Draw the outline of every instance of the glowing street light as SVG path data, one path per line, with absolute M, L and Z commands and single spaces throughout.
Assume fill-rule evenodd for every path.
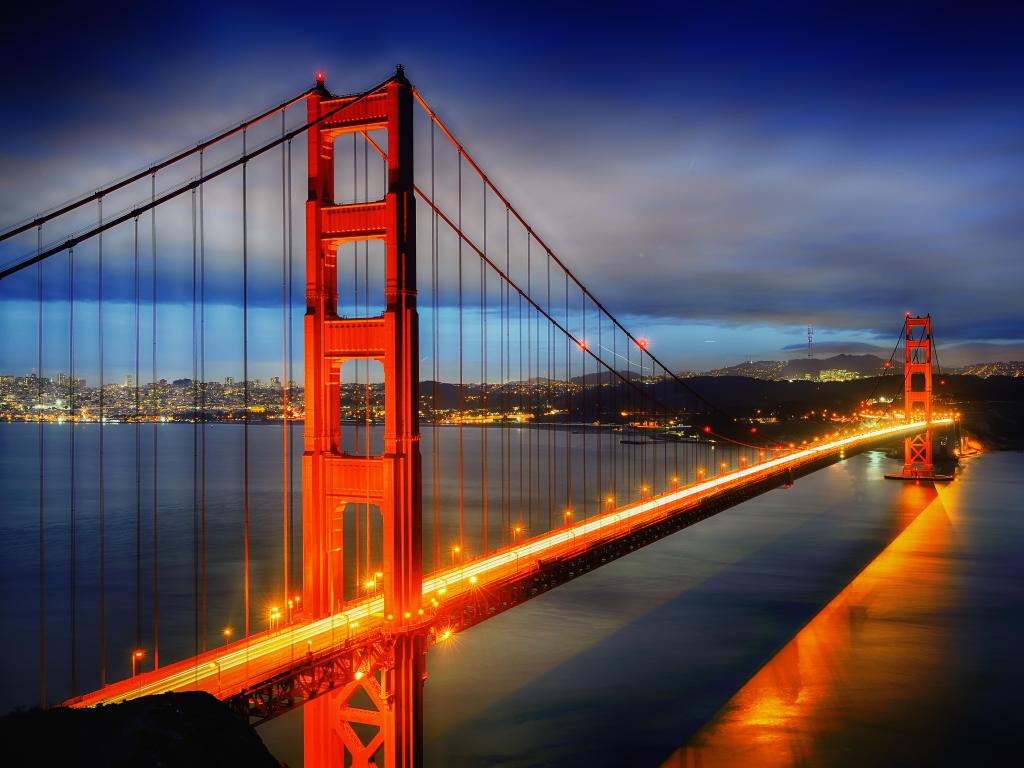
M 143 649 L 138 649 L 133 652 L 131 656 L 132 668 L 132 677 L 134 678 L 137 674 L 137 665 L 140 660 L 144 657 L 145 653 Z
M 222 632 L 223 638 L 224 636 L 225 648 L 228 644 L 232 633 L 232 629 L 229 627 L 225 627 Z
M 455 557 L 461 553 L 461 547 L 457 545 L 451 548 L 452 565 L 454 568 L 455 562 Z

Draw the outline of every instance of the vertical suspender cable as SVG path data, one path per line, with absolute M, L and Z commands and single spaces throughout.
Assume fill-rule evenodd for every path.
M 523 378 L 523 327 L 522 312 L 523 306 L 522 295 L 518 293 L 518 306 L 517 333 L 518 355 L 517 380 L 521 383 L 516 388 L 516 395 L 517 407 L 520 413 L 522 408 L 521 385 Z M 518 473 L 519 477 L 518 488 L 518 526 L 521 530 L 524 525 L 524 478 L 523 455 L 523 436 L 522 427 L 516 429 L 518 452 Z
M 458 469 L 459 483 L 459 501 L 458 505 L 459 521 L 459 548 L 460 560 L 465 557 L 464 522 L 464 448 L 463 435 L 464 419 L 463 322 L 463 279 L 462 238 L 458 237 L 458 278 L 459 358 L 459 415 L 458 434 L 459 456 Z M 458 154 L 458 226 L 461 233 L 462 227 L 462 154 L 461 149 Z
M 440 511 L 440 484 L 438 415 L 439 411 L 438 401 L 439 391 L 438 381 L 439 375 L 439 326 L 438 317 L 439 301 L 438 292 L 439 286 L 438 253 L 438 222 L 436 210 L 431 209 L 431 270 L 432 304 L 431 320 L 432 326 L 432 405 L 431 412 L 432 434 L 432 498 L 434 570 L 438 570 L 441 564 Z M 435 197 L 435 126 L 431 120 L 430 129 L 431 146 L 430 159 L 430 168 L 431 200 Z
M 200 602 L 200 629 L 201 647 L 205 652 L 207 640 L 207 552 L 206 529 L 206 433 L 207 429 L 206 396 L 207 391 L 205 371 L 205 243 L 204 210 L 204 186 L 200 183 L 198 195 L 199 265 L 199 368 L 200 390 Z M 199 158 L 200 178 L 203 176 L 204 154 L 201 150 Z
M 570 348 L 569 336 L 564 338 L 565 360 L 566 397 L 565 420 L 565 441 L 564 445 L 565 455 L 566 495 L 566 509 L 573 509 L 572 490 L 571 441 L 571 420 L 572 398 Z M 568 272 L 564 270 L 564 295 L 565 317 L 565 328 L 570 329 L 568 290 Z
M 101 232 L 98 236 L 98 295 L 97 310 L 99 370 L 99 415 L 98 430 L 99 452 L 98 501 L 99 552 L 99 664 L 100 686 L 106 685 L 105 588 L 105 476 L 104 412 L 105 408 L 104 393 L 104 331 L 103 298 L 104 277 L 103 268 L 103 240 Z M 98 223 L 102 224 L 103 217 L 102 196 L 98 200 Z
M 609 376 L 609 386 L 604 394 L 603 408 L 606 415 L 606 438 L 607 454 L 606 458 L 607 478 L 607 485 L 602 487 L 602 493 L 611 498 L 613 507 L 619 506 L 616 494 L 617 482 L 617 474 L 618 432 L 620 404 L 613 376 Z M 613 323 L 609 323 L 608 331 L 611 338 L 610 345 L 611 360 L 614 370 L 620 370 L 621 366 L 617 352 L 617 336 L 616 329 Z M 605 504 L 609 503 L 606 497 Z
M 376 586 L 376 571 L 372 566 L 371 557 L 372 545 L 370 503 L 370 482 L 368 472 L 366 476 L 366 494 L 363 508 L 365 520 L 365 572 L 373 578 Z M 370 364 L 369 358 L 364 358 L 364 377 L 365 381 L 364 398 L 364 408 L 365 430 L 364 456 L 368 458 L 371 454 L 371 405 Z M 363 241 L 364 260 L 363 279 L 363 317 L 369 317 L 369 241 Z M 363 142 L 363 176 L 364 202 L 369 202 L 368 175 L 368 157 L 369 147 L 367 142 Z
M 526 434 L 526 529 L 531 535 L 534 530 L 534 430 L 531 425 L 527 423 Z M 532 319 L 534 312 L 531 307 L 526 306 L 526 404 L 530 417 L 534 412 L 534 357 L 532 353 L 534 339 Z M 529 242 L 531 240 L 527 229 L 526 234 L 526 294 L 530 299 L 534 298 L 534 288 L 532 282 L 534 275 L 530 261 Z
M 39 587 L 39 700 L 41 708 L 46 706 L 46 612 L 45 589 L 45 514 L 44 441 L 45 437 L 43 416 L 41 407 L 37 416 L 38 430 L 38 463 L 39 467 L 38 486 L 38 535 L 39 569 L 38 573 Z M 43 264 L 41 260 L 37 266 L 37 356 L 36 405 L 42 406 L 43 395 Z M 40 224 L 37 228 L 37 254 L 42 252 L 42 228 Z
M 648 481 L 646 470 L 647 443 L 644 441 L 639 452 L 640 462 L 640 468 L 639 483 L 641 491 L 641 499 L 643 495 L 643 489 L 646 485 Z M 639 381 L 640 388 L 644 387 L 644 378 L 643 349 L 638 347 Z M 639 400 L 638 405 L 642 407 L 648 406 L 645 402 Z M 646 417 L 642 420 L 646 421 Z
M 602 501 L 603 477 L 604 472 L 603 463 L 603 443 L 604 415 L 603 411 L 604 397 L 602 382 L 607 374 L 598 368 L 596 415 L 595 421 L 599 423 L 596 438 L 597 452 L 596 497 L 597 511 L 598 515 L 606 508 Z M 606 353 L 603 346 L 603 315 L 598 311 L 597 316 L 598 325 L 597 332 L 597 344 L 602 356 Z M 616 364 L 613 358 L 612 365 Z
M 292 140 L 288 139 L 287 146 L 286 198 L 287 202 L 287 308 L 288 316 L 287 340 L 288 350 L 287 373 L 285 383 L 291 400 L 294 371 L 293 359 L 294 355 L 293 328 L 294 321 L 293 302 L 293 240 L 294 234 L 293 223 L 292 188 Z M 288 508 L 287 531 L 289 544 L 288 553 L 290 568 L 294 568 L 293 550 L 294 546 L 293 523 L 295 504 L 294 464 L 289 449 L 288 462 Z
M 582 454 L 582 495 L 583 517 L 585 521 L 588 515 L 587 496 L 588 485 L 587 468 L 589 458 L 587 452 L 587 390 L 586 367 L 587 356 L 586 352 L 582 350 L 581 359 L 581 374 L 582 378 L 581 395 L 581 407 L 582 425 L 581 432 Z M 581 333 L 580 338 L 586 346 L 586 295 L 581 292 L 582 304 Z
M 505 543 L 507 530 L 511 523 L 506 485 L 506 475 L 507 453 L 506 445 L 508 433 L 507 394 L 507 340 L 508 334 L 506 313 L 508 285 L 502 279 L 499 283 L 500 295 L 499 343 L 500 359 L 501 401 L 500 458 L 501 518 L 501 545 Z M 508 272 L 510 239 L 508 206 L 506 206 L 505 223 L 506 276 Z
M 353 505 L 355 550 L 355 595 L 364 588 L 364 579 L 362 575 L 362 516 L 358 505 Z M 359 261 L 358 257 L 359 245 L 357 241 L 352 243 L 352 257 L 353 261 L 352 282 L 352 317 L 359 317 Z M 358 150 L 357 135 L 352 133 L 352 203 L 358 203 Z M 352 418 L 354 429 L 353 452 L 358 453 L 361 443 L 361 423 L 354 413 Z M 354 381 L 353 392 L 357 391 L 360 381 L 360 369 L 357 361 L 353 361 Z M 339 377 L 339 399 L 341 395 L 342 385 Z
M 139 259 L 139 219 L 134 217 L 133 270 L 133 286 L 135 338 L 134 397 L 135 478 L 136 534 L 135 550 L 136 558 L 136 627 L 135 650 L 141 649 L 142 615 L 141 537 L 141 437 L 140 362 L 141 338 L 141 309 Z
M 194 655 L 198 656 L 200 652 L 200 611 L 199 578 L 200 557 L 199 548 L 199 396 L 198 369 L 198 268 L 197 225 L 197 194 L 194 188 L 191 193 L 192 280 L 192 375 L 191 379 L 192 397 L 192 547 L 193 573 L 193 613 Z M 196 666 L 196 676 L 198 679 L 198 666 Z
M 70 679 L 72 696 L 77 692 L 76 633 L 77 626 L 76 561 L 76 460 L 75 425 L 76 397 L 74 356 L 75 337 L 74 330 L 75 310 L 74 283 L 74 248 L 68 248 L 69 347 L 68 419 L 69 427 L 70 478 L 69 487 L 69 566 L 68 570 L 69 588 L 70 644 Z
M 489 551 L 488 468 L 488 433 L 489 429 L 488 408 L 487 357 L 487 333 L 486 326 L 487 304 L 486 299 L 487 281 L 485 263 L 480 259 L 480 271 L 481 314 L 480 318 L 481 336 L 481 361 L 482 399 L 484 418 L 481 427 L 481 439 L 482 443 L 481 458 L 482 527 L 481 554 L 485 554 Z M 487 186 L 483 183 L 482 191 L 483 253 L 487 254 Z
M 151 272 L 152 284 L 151 298 L 152 304 L 152 395 L 154 411 L 152 453 L 152 501 L 153 527 L 152 531 L 153 581 L 153 657 L 154 669 L 159 668 L 159 517 L 158 494 L 158 433 L 160 413 L 160 387 L 157 375 L 157 262 L 156 207 L 151 210 L 151 248 L 152 268 Z M 151 175 L 151 189 L 152 199 L 155 203 L 155 188 L 156 174 Z
M 287 259 L 288 247 L 287 213 L 288 207 L 286 153 L 286 147 L 282 143 L 281 148 L 282 208 L 282 222 L 281 284 L 282 298 L 282 487 L 282 503 L 283 511 L 282 524 L 283 546 L 283 601 L 291 600 L 289 578 L 289 536 L 290 502 L 289 468 L 290 464 L 288 398 L 288 301 L 288 263 Z M 281 131 L 283 137 L 286 131 L 286 112 L 281 112 Z
M 545 430 L 547 443 L 548 499 L 548 509 L 549 521 L 553 516 L 553 509 L 555 497 L 555 450 L 553 430 L 553 424 L 549 424 Z M 553 380 L 554 372 L 554 349 L 553 345 L 554 331 L 552 324 L 547 323 L 547 383 L 546 392 L 547 398 L 546 407 L 548 411 L 553 410 L 554 402 Z M 553 309 L 551 298 L 551 259 L 549 255 L 546 261 L 546 285 L 547 313 L 549 317 L 553 317 L 552 313 Z M 562 522 L 568 522 L 567 514 Z M 567 513 L 568 509 L 562 511 Z
M 244 525 L 243 535 L 244 541 L 244 587 L 245 637 L 247 642 L 250 634 L 250 573 L 249 550 L 249 387 L 248 364 L 248 263 L 247 240 L 247 162 L 242 163 L 242 237 L 243 317 L 243 399 L 244 403 L 243 426 L 243 503 Z M 242 130 L 242 152 L 244 157 L 246 153 L 246 131 Z

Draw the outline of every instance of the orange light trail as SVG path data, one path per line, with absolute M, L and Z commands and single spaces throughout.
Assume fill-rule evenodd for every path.
M 813 459 L 857 445 L 953 422 L 950 417 L 883 428 L 811 446 L 786 455 L 700 481 L 548 533 L 488 556 L 452 568 L 423 580 L 422 592 L 428 603 L 435 593 L 447 596 L 486 586 L 485 576 L 504 577 L 532 569 L 540 555 L 568 547 L 574 548 L 614 531 L 623 523 L 674 510 L 683 502 L 691 501 L 776 471 L 801 465 Z M 248 643 L 239 640 L 236 648 L 225 653 L 223 648 L 149 673 L 139 673 L 134 679 L 118 682 L 67 703 L 76 706 L 89 706 L 175 690 L 209 689 L 229 695 L 287 667 L 290 662 L 282 657 L 298 646 L 304 650 L 311 643 L 321 650 L 340 643 L 336 638 L 339 631 L 346 632 L 345 638 L 362 622 L 365 632 L 373 631 L 385 623 L 383 596 L 353 604 L 345 611 L 322 619 L 250 637 Z M 235 672 L 248 670 L 248 676 L 236 684 L 219 686 L 216 673 L 208 666 L 215 660 L 224 678 Z

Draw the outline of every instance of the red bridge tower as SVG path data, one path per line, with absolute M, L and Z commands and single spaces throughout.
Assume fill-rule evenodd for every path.
M 340 688 L 306 704 L 306 764 L 365 766 L 374 755 L 384 755 L 382 764 L 391 767 L 419 764 L 424 646 L 421 634 L 409 630 L 418 617 L 422 587 L 421 554 L 421 465 L 418 416 L 418 319 L 416 307 L 415 208 L 413 185 L 413 94 L 401 68 L 393 79 L 375 93 L 359 98 L 333 98 L 318 75 L 318 87 L 307 99 L 309 122 L 320 121 L 308 130 L 309 190 L 306 212 L 305 421 L 302 479 L 303 605 L 316 619 L 345 610 L 344 518 L 347 510 L 378 511 L 381 519 L 384 614 L 394 617 L 387 625 L 388 645 Z M 385 413 L 383 455 L 355 456 L 343 453 L 340 420 L 340 374 L 346 362 L 377 360 L 383 366 Z M 338 206 L 334 193 L 334 147 L 338 135 L 379 129 L 387 130 L 387 187 L 383 200 Z M 342 319 L 337 314 L 338 282 L 337 251 L 343 243 L 381 239 L 385 245 L 385 309 L 380 316 Z
M 929 426 L 922 431 L 906 438 L 904 442 L 905 459 L 902 473 L 885 475 L 892 479 L 921 480 L 949 480 L 952 476 L 935 474 L 933 460 L 933 437 L 930 423 L 932 419 L 932 355 L 933 341 L 930 315 L 914 317 L 907 312 L 903 336 L 904 352 L 904 406 L 906 422 L 923 421 L 929 422 Z

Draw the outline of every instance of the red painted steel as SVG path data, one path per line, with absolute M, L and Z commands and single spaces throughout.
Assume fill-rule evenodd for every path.
M 405 766 L 419 763 L 424 644 L 422 634 L 402 631 L 418 617 L 422 592 L 421 537 L 421 465 L 418 416 L 418 319 L 416 307 L 415 202 L 413 195 L 413 96 L 402 70 L 381 90 L 309 129 L 309 194 L 307 204 L 307 307 L 305 319 L 305 449 L 303 459 L 303 605 L 317 618 L 344 610 L 344 514 L 347 504 L 369 503 L 379 509 L 383 528 L 382 559 L 384 612 L 394 617 L 396 636 L 393 655 L 384 666 L 380 683 L 372 674 L 352 686 L 329 708 L 342 738 L 310 746 L 310 754 L 328 764 L 343 764 L 346 750 L 353 766 L 367 765 L 379 745 L 383 750 L 385 766 Z M 343 455 L 340 419 L 340 370 L 345 363 L 369 359 L 381 362 L 384 375 L 384 451 L 380 457 Z M 376 129 L 387 130 L 387 190 L 383 201 L 345 205 L 334 203 L 334 144 L 340 134 Z M 337 314 L 337 248 L 341 243 L 382 238 L 385 245 L 385 310 L 379 318 L 340 319 Z M 359 689 L 377 704 L 375 715 L 355 713 L 381 731 L 370 743 L 357 740 L 348 719 L 354 710 L 348 701 Z M 318 90 L 307 98 L 309 122 L 345 104 Z M 327 713 L 325 702 L 315 711 Z M 307 739 L 318 738 L 310 728 Z
M 905 318 L 905 325 L 903 337 L 904 351 L 904 408 L 907 421 L 932 421 L 932 325 L 930 315 L 914 317 L 908 313 Z M 920 480 L 950 480 L 950 475 L 937 475 L 934 470 L 932 428 L 928 428 L 904 439 L 904 466 L 901 473 L 885 475 L 891 479 Z

